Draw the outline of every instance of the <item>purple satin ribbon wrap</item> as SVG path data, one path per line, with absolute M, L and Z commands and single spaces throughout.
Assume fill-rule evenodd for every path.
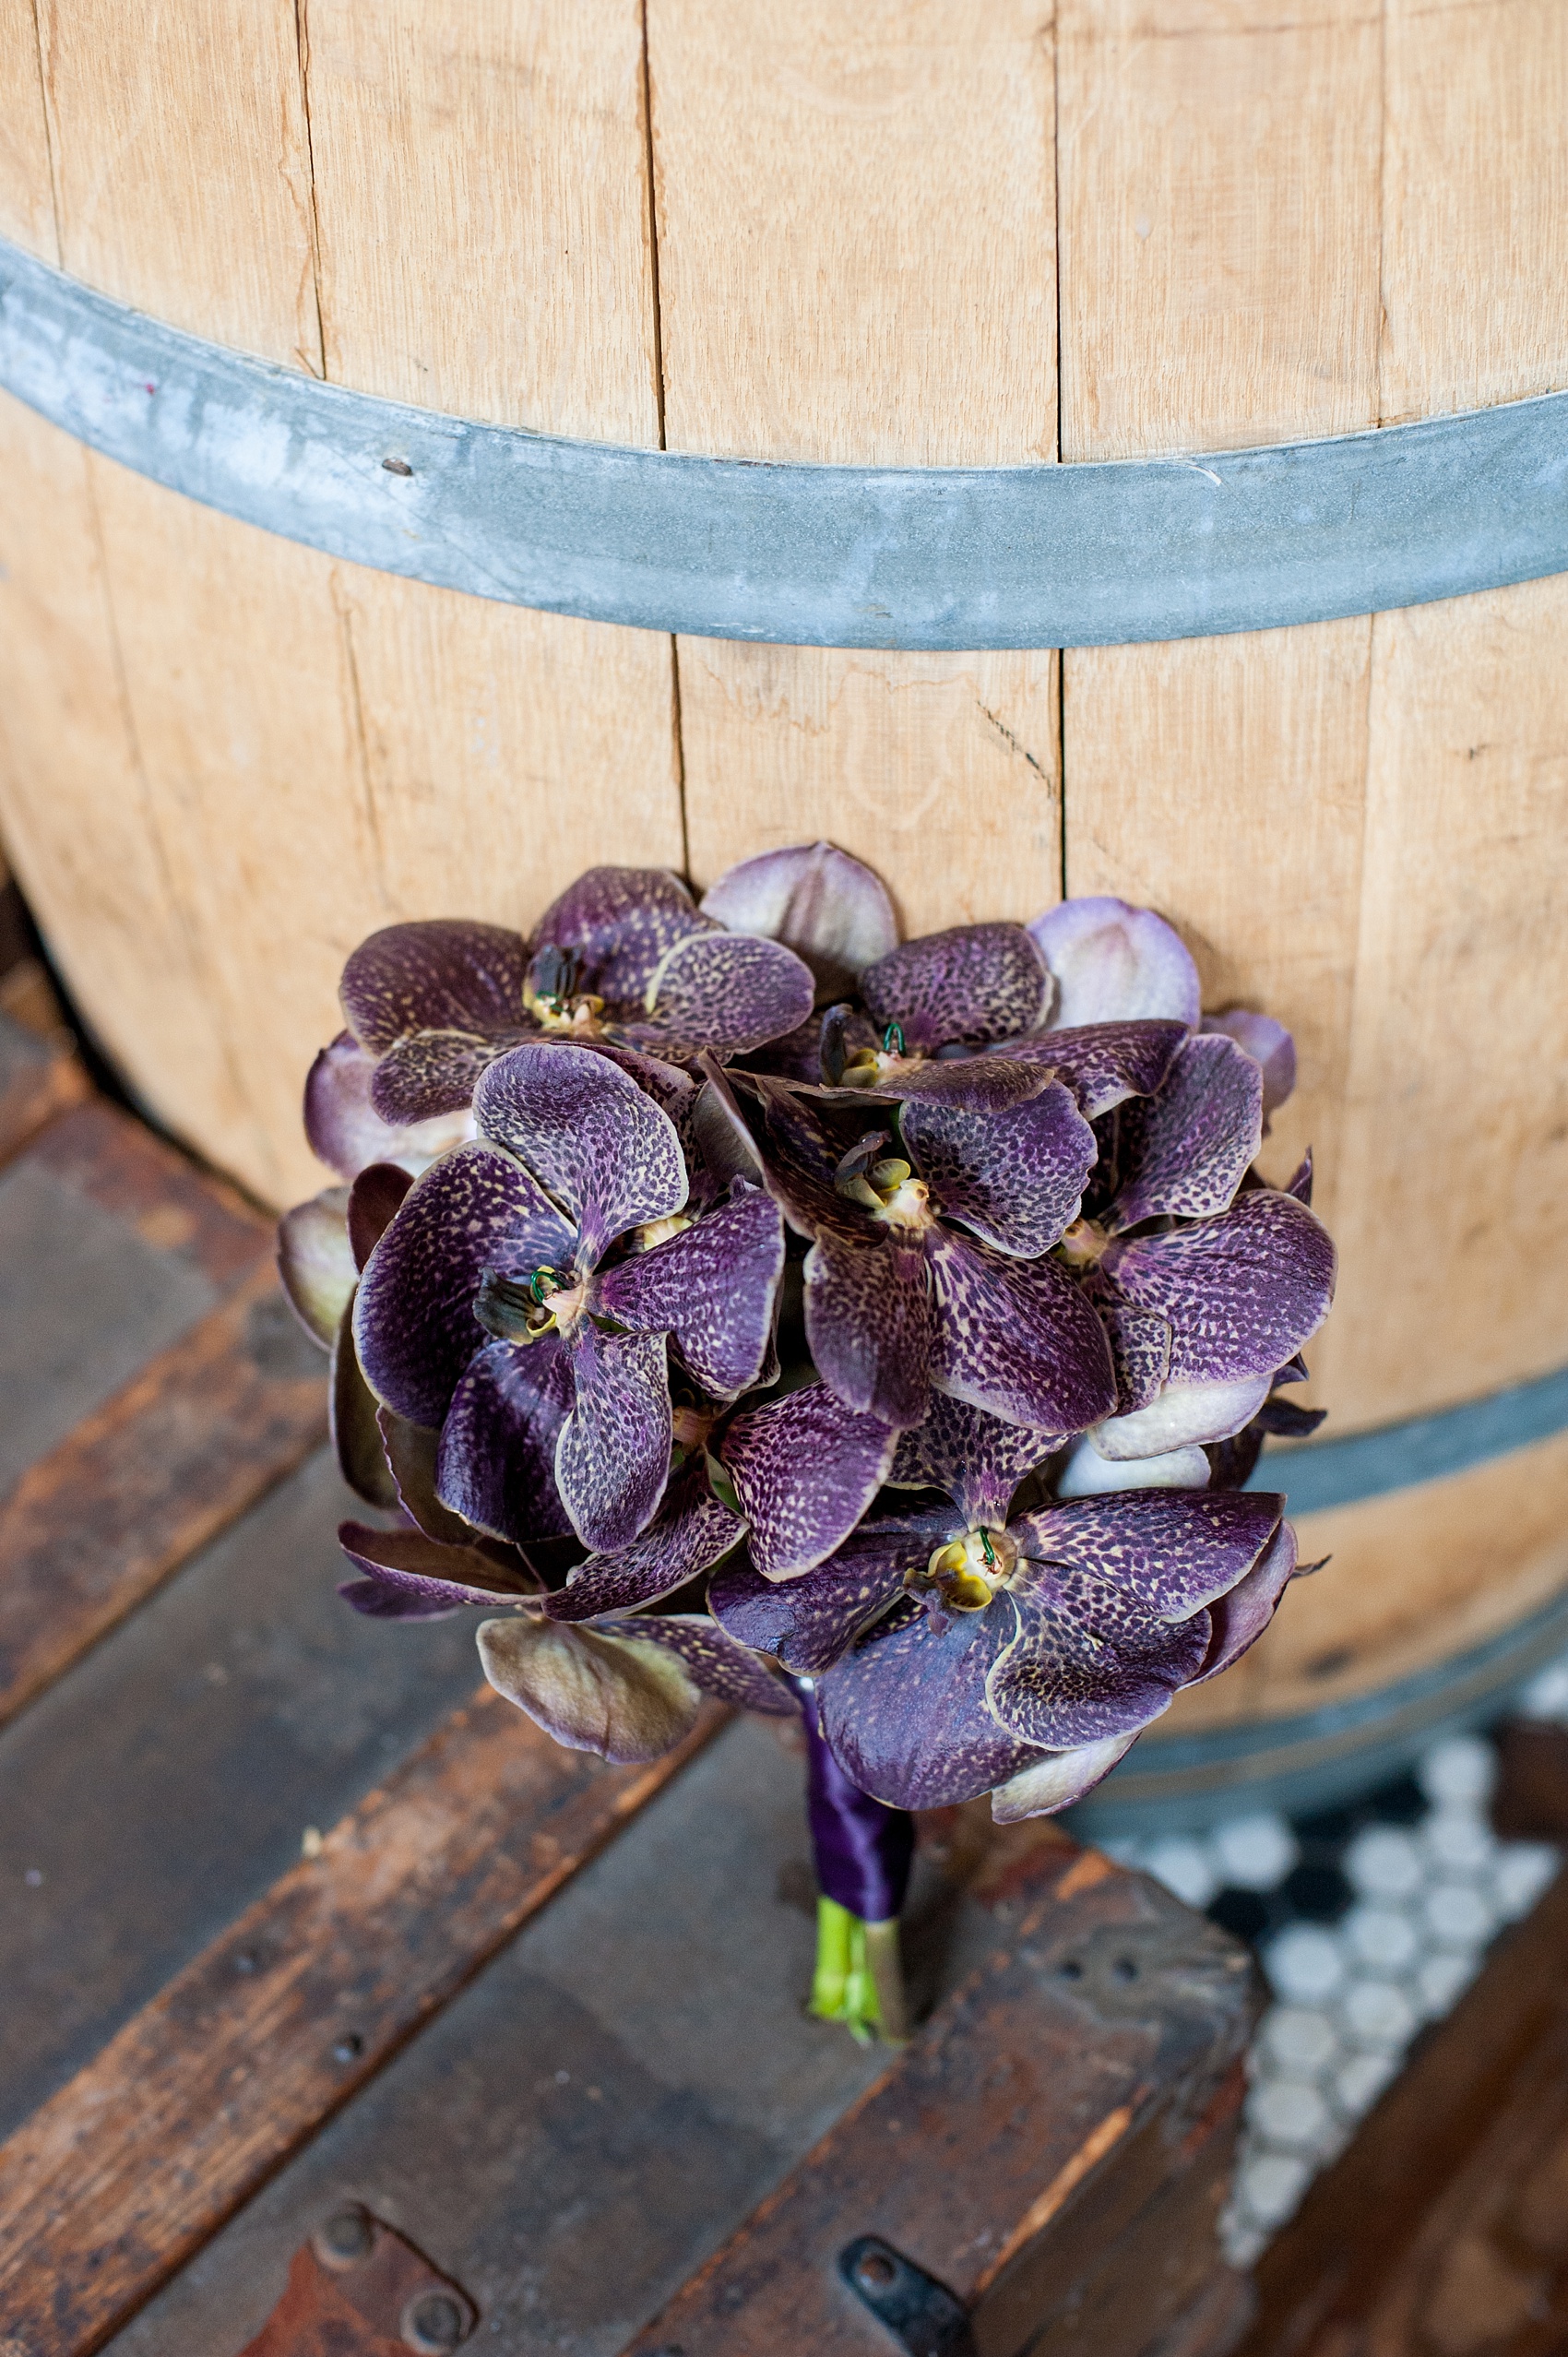
M 795 1684 L 806 1737 L 808 1766 L 808 1811 L 818 1885 L 823 1894 L 864 1922 L 885 1922 L 900 1913 L 908 1886 L 914 1846 L 914 1820 L 908 1812 L 884 1804 L 862 1792 L 849 1778 L 822 1738 L 814 1689 L 803 1683 Z

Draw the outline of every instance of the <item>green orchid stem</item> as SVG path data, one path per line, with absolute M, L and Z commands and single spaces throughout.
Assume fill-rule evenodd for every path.
M 826 1896 L 818 1899 L 816 1961 L 808 2012 L 821 2019 L 844 2022 L 859 2043 L 868 2043 L 876 2036 L 887 2044 L 902 2044 L 909 2037 L 908 2014 L 900 1958 L 897 1918 L 868 1923 Z

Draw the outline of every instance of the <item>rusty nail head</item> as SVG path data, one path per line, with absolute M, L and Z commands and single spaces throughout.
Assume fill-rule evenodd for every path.
M 332 2048 L 333 2059 L 341 2064 L 346 2064 L 358 2058 L 363 2053 L 364 2042 L 361 2034 L 350 2032 L 339 2039 Z
M 443 2290 L 417 2293 L 405 2307 L 399 2329 L 407 2346 L 434 2357 L 457 2347 L 468 2335 L 472 2319 L 455 2297 Z
M 870 2288 L 883 2288 L 893 2281 L 896 2270 L 892 2261 L 881 2252 L 872 2251 L 861 2256 L 854 2269 L 857 2280 Z
M 337 2271 L 355 2266 L 370 2254 L 374 2239 L 374 2229 L 367 2214 L 358 2208 L 347 2207 L 332 2214 L 313 2238 L 315 2254 L 324 2265 Z
M 383 458 L 382 465 L 385 470 L 402 477 L 410 477 L 413 472 L 412 465 L 399 457 L 390 456 Z

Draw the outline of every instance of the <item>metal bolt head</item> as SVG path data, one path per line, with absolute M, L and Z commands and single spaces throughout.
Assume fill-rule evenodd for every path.
M 893 2281 L 897 2271 L 893 2263 L 886 2256 L 873 2250 L 861 2256 L 854 2268 L 855 2280 L 869 2290 L 881 2290 Z
M 444 2291 L 430 2291 L 414 2295 L 403 2312 L 400 2329 L 406 2345 L 431 2357 L 457 2348 L 467 2336 L 472 2319 L 456 2296 Z
M 374 2224 L 364 2211 L 358 2208 L 348 2207 L 332 2214 L 317 2231 L 312 2241 L 317 2256 L 327 2267 L 339 2271 L 357 2265 L 369 2255 L 374 2241 Z

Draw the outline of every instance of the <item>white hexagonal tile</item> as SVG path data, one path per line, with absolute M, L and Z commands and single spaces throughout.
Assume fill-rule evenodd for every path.
M 1171 1837 L 1150 1845 L 1142 1859 L 1143 1869 L 1190 1907 L 1200 1911 L 1207 1906 L 1221 1886 L 1221 1877 L 1208 1846 L 1194 1839 Z
M 1491 1745 L 1477 1735 L 1465 1734 L 1447 1737 L 1429 1749 L 1417 1763 L 1416 1777 L 1421 1789 L 1435 1805 L 1468 1803 L 1474 1805 L 1483 1802 L 1491 1791 L 1497 1773 L 1496 1755 Z
M 1420 1943 L 1417 1923 L 1408 1911 L 1364 1902 L 1351 1909 L 1339 1926 L 1340 1935 L 1356 1960 L 1387 1975 L 1396 1975 L 1413 1965 L 1418 1956 Z
M 1420 1887 L 1425 1872 L 1421 1852 L 1412 1833 L 1401 1827 L 1375 1825 L 1361 1830 L 1349 1845 L 1343 1859 L 1344 1870 L 1356 1891 L 1370 1899 L 1400 1899 L 1412 1896 Z
M 1285 1878 L 1299 1859 L 1299 1844 L 1287 1820 L 1277 1812 L 1268 1811 L 1232 1819 L 1213 1827 L 1209 1842 L 1225 1883 L 1259 1891 L 1273 1889 Z
M 1344 1981 L 1346 1966 L 1342 1947 L 1330 1933 L 1317 1925 L 1299 1923 L 1287 1926 L 1269 1942 L 1262 1958 L 1266 1974 L 1277 1994 L 1287 2001 L 1312 2006 L 1333 1994 Z
M 1414 2033 L 1419 2018 L 1416 2007 L 1405 1990 L 1393 1982 L 1368 1977 L 1352 1982 L 1345 1993 L 1339 2014 L 1348 2039 L 1357 2045 L 1383 2051 L 1402 2050 Z

